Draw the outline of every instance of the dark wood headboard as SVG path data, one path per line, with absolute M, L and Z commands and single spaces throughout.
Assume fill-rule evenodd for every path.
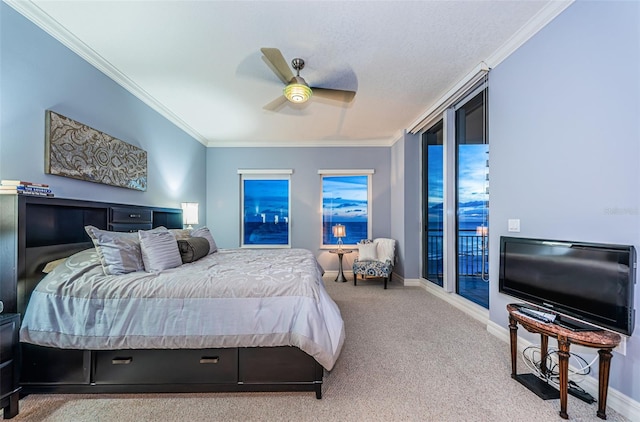
M 23 314 L 31 294 L 37 283 L 46 275 L 41 272 L 47 263 L 70 255 L 76 252 L 94 247 L 84 228 L 88 224 L 104 230 L 131 231 L 164 226 L 168 228 L 183 228 L 182 209 L 151 207 L 99 202 L 17 195 L 0 195 L 0 299 L 4 304 L 5 311 Z

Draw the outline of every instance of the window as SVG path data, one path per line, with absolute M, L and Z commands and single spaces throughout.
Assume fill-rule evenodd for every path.
M 241 247 L 290 247 L 290 175 L 293 170 L 237 170 L 241 177 Z
M 341 242 L 346 245 L 354 245 L 363 239 L 371 238 L 371 175 L 375 172 L 372 170 L 320 170 L 322 189 L 322 247 L 334 247 L 338 242 L 338 238 L 334 237 L 332 228 L 337 224 L 344 225 L 346 233 Z

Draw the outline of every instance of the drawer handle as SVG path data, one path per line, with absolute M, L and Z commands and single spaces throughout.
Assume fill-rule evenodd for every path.
M 129 364 L 132 362 L 132 358 L 131 357 L 121 358 L 115 357 L 117 358 L 112 359 L 112 364 L 117 365 L 124 365 Z
M 217 356 L 209 357 L 205 356 L 200 358 L 200 364 L 217 364 L 219 361 L 219 357 Z
M 141 214 L 130 214 L 129 217 L 132 218 L 141 218 Z

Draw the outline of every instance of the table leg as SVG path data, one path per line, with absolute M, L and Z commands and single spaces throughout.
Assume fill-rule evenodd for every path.
M 339 266 L 338 271 L 338 275 L 336 279 L 334 280 L 337 282 L 346 282 L 347 280 L 344 275 L 343 272 L 343 266 L 342 261 L 343 257 L 343 253 L 338 253 Z
M 546 364 L 548 353 L 548 336 L 544 334 L 541 334 L 541 340 L 540 351 L 541 355 L 540 360 L 541 358 L 540 370 L 546 377 L 548 368 L 547 368 Z
M 606 420 L 606 405 L 608 388 L 608 384 L 610 368 L 610 363 L 612 356 L 611 350 L 606 349 L 602 349 L 598 351 L 599 357 L 599 392 L 597 416 Z
M 511 350 L 511 360 L 512 370 L 511 377 L 515 379 L 517 374 L 517 331 L 518 329 L 516 320 L 510 315 L 509 318 L 510 342 Z
M 561 418 L 568 419 L 567 406 L 568 382 L 568 367 L 570 343 L 566 337 L 558 336 L 559 356 L 559 373 L 560 395 L 560 406 L 561 408 L 559 414 Z

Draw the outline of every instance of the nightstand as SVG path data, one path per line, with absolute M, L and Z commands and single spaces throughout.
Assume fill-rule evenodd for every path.
M 344 275 L 343 272 L 343 266 L 342 262 L 343 256 L 344 254 L 348 254 L 353 252 L 352 250 L 340 249 L 334 249 L 336 250 L 331 250 L 328 252 L 333 253 L 338 255 L 339 262 L 338 275 L 336 279 L 334 280 L 337 282 L 346 282 L 347 280 Z
M 0 314 L 0 402 L 1 406 L 4 410 L 4 419 L 10 419 L 17 415 L 19 411 L 19 392 L 21 388 L 19 384 L 19 327 L 20 321 L 19 314 Z

